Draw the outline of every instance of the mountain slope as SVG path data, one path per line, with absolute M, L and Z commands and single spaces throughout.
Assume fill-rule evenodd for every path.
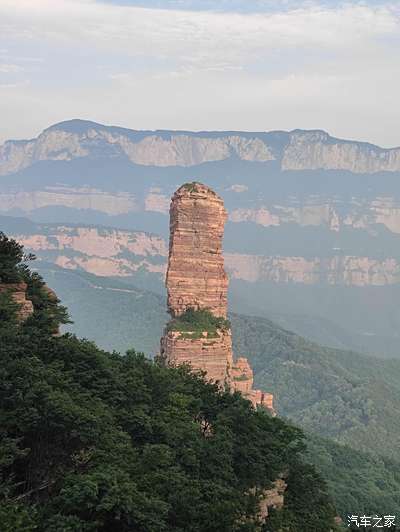
M 255 376 L 258 383 L 266 383 L 275 394 L 275 403 L 279 413 L 315 432 L 307 438 L 308 459 L 317 466 L 327 480 L 340 514 L 344 520 L 349 513 L 354 513 L 354 508 L 367 514 L 387 512 L 392 515 L 399 506 L 400 480 L 400 467 L 398 461 L 399 428 L 396 419 L 400 405 L 398 390 L 400 364 L 392 361 L 383 362 L 354 353 L 327 349 L 305 340 L 265 319 L 232 314 L 234 351 L 237 357 L 242 354 L 248 356 L 255 368 Z M 74 332 L 100 342 L 103 347 L 126 349 L 133 346 L 150 354 L 157 352 L 162 329 L 167 320 L 164 298 L 128 285 L 115 279 L 100 278 L 81 272 L 63 270 L 52 265 L 39 264 L 50 286 L 54 288 L 68 306 L 75 323 L 68 328 Z M 333 437 L 338 442 L 348 442 L 348 447 L 316 436 L 317 434 Z M 394 460 L 381 455 L 394 456 Z
M 376 453 L 365 453 L 355 450 L 348 446 L 338 444 L 330 440 L 318 437 L 314 434 L 310 434 L 307 439 L 307 457 L 317 468 L 328 483 L 331 492 L 345 524 L 347 524 L 347 516 L 353 515 L 356 507 L 358 515 L 395 515 L 400 505 L 400 462 L 381 457 Z
M 267 319 L 231 314 L 234 355 L 248 357 L 254 369 L 256 385 L 274 393 L 276 408 L 280 415 L 286 416 L 306 429 L 363 451 L 376 452 L 396 460 L 400 454 L 400 360 L 382 360 L 352 352 L 326 348 L 306 340 L 278 326 Z M 47 270 L 41 269 L 50 287 L 56 289 L 63 302 L 70 307 L 71 315 L 76 324 L 69 326 L 71 330 L 96 341 L 103 347 L 125 350 L 133 345 L 149 354 L 157 353 L 163 327 L 167 320 L 164 298 L 111 279 L 98 278 L 83 273 L 67 271 L 50 266 Z
M 231 317 L 237 354 L 246 353 L 254 369 L 256 384 L 270 390 L 274 395 L 278 412 L 292 419 L 306 429 L 347 444 L 362 451 L 378 451 L 383 455 L 397 460 L 400 455 L 400 360 L 381 360 L 356 353 L 326 348 L 308 341 L 262 318 L 235 315 Z
M 102 348 L 124 352 L 132 347 L 153 357 L 158 351 L 160 338 L 162 330 L 168 318 L 163 297 L 152 292 L 136 288 L 130 284 L 125 284 L 115 279 L 102 278 L 82 272 L 67 270 L 43 263 L 39 265 L 38 270 L 46 279 L 49 286 L 55 290 L 62 301 L 68 307 L 70 315 L 74 323 L 64 327 L 64 330 L 71 331 L 78 335 L 94 341 Z
M 23 264 L 23 249 L 0 232 L 0 356 L 2 367 L 0 374 L 0 416 L 1 420 L 0 457 L 0 520 L 2 532 L 63 532 L 130 532 L 210 532 L 257 532 L 266 527 L 277 531 L 277 522 L 289 532 L 312 528 L 316 532 L 337 529 L 334 522 L 335 510 L 324 482 L 311 465 L 305 463 L 301 455 L 303 434 L 299 430 L 261 410 L 256 410 L 239 395 L 225 391 L 182 368 L 172 368 L 156 364 L 132 350 L 124 356 L 103 351 L 94 344 L 70 335 L 59 335 L 55 331 L 65 320 L 65 313 L 54 293 L 50 296 L 40 277 Z M 21 320 L 12 289 L 17 282 L 32 302 L 31 312 Z M 273 502 L 268 492 L 279 480 L 285 494 L 279 508 L 269 509 Z M 306 498 L 302 485 L 307 485 L 311 479 Z

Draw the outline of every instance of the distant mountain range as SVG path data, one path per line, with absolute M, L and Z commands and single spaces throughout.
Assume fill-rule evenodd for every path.
M 384 149 L 371 144 L 338 139 L 321 130 L 305 130 L 261 132 L 247 132 L 231 131 L 209 132 L 171 131 L 140 131 L 104 125 L 93 122 L 80 120 L 71 120 L 54 125 L 43 131 L 36 139 L 15 141 L 7 141 L 0 149 L 0 174 L 5 175 L 22 170 L 37 162 L 47 160 L 67 161 L 82 157 L 97 157 L 106 155 L 112 157 L 126 157 L 130 162 L 141 165 L 162 167 L 175 166 L 189 167 L 209 162 L 225 160 L 233 156 L 241 160 L 264 163 L 278 160 L 281 170 L 335 169 L 363 173 L 400 170 L 400 148 Z

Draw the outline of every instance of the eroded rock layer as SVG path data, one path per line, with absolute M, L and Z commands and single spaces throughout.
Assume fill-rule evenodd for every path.
M 206 331 L 200 338 L 191 338 L 189 333 L 183 334 L 177 331 L 168 331 L 164 335 L 161 341 L 161 356 L 166 360 L 168 364 L 176 366 L 185 364 L 189 364 L 193 371 L 206 372 L 208 379 L 223 386 L 227 385 L 231 386 L 230 375 L 230 369 L 232 366 L 232 343 L 230 331 L 219 331 L 216 337 L 208 338 Z
M 253 371 L 247 359 L 243 357 L 239 357 L 234 363 L 230 372 L 231 383 L 230 385 L 233 390 L 241 392 L 244 397 L 252 402 L 253 406 L 260 405 L 274 412 L 273 405 L 273 395 L 269 393 L 253 389 Z
M 168 292 L 168 309 L 172 316 L 178 316 L 189 308 L 200 309 L 209 309 L 215 316 L 226 317 L 228 280 L 224 268 L 224 263 L 222 253 L 222 241 L 224 226 L 227 216 L 222 200 L 209 188 L 200 184 L 186 184 L 179 188 L 173 196 L 170 209 L 170 238 L 168 267 L 166 281 Z
M 166 282 L 168 293 L 168 310 L 172 318 L 177 318 L 190 309 L 197 311 L 209 311 L 213 318 L 226 318 L 228 278 L 225 272 L 222 251 L 222 242 L 226 213 L 222 199 L 206 186 L 198 183 L 190 183 L 184 185 L 177 190 L 172 198 L 170 210 L 170 236 L 169 255 Z M 192 370 L 205 372 L 208 379 L 222 386 L 229 386 L 232 391 L 239 391 L 256 406 L 261 405 L 273 411 L 273 396 L 253 388 L 253 372 L 246 358 L 241 357 L 233 363 L 231 332 L 227 321 L 223 319 L 216 320 L 216 331 L 203 331 L 193 322 L 193 330 L 183 329 L 176 328 L 178 320 L 174 319 L 174 330 L 165 329 L 164 335 L 161 340 L 160 360 L 169 365 L 177 365 L 188 364 Z

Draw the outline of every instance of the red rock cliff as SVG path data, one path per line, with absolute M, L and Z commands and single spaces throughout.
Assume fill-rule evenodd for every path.
M 170 209 L 170 238 L 168 267 L 166 281 L 168 292 L 168 309 L 172 316 L 181 315 L 187 308 L 202 309 L 207 308 L 216 316 L 226 317 L 228 280 L 224 268 L 224 262 L 222 254 L 222 239 L 227 215 L 221 198 L 209 188 L 201 184 L 190 184 L 182 185 L 175 193 L 172 199 Z
M 168 294 L 168 310 L 173 318 L 180 317 L 187 309 L 208 310 L 217 318 L 226 318 L 228 279 L 224 269 L 224 261 L 222 253 L 222 242 L 226 213 L 222 199 L 207 186 L 197 183 L 189 183 L 179 188 L 172 197 L 170 212 L 170 235 L 169 256 L 166 283 Z M 256 406 L 261 405 L 273 411 L 273 395 L 253 389 L 253 372 L 246 358 L 241 357 L 233 363 L 231 332 L 229 328 L 222 327 L 212 336 L 208 332 L 168 330 L 167 326 L 161 341 L 160 359 L 170 365 L 189 364 L 194 371 L 205 371 L 208 379 L 223 385 L 228 385 L 232 391 L 239 391 Z
M 259 405 L 263 406 L 275 414 L 273 407 L 273 395 L 269 393 L 253 389 L 253 371 L 247 359 L 248 358 L 240 357 L 234 363 L 230 373 L 231 381 L 231 387 L 233 390 L 241 392 L 244 397 L 252 402 L 254 406 Z

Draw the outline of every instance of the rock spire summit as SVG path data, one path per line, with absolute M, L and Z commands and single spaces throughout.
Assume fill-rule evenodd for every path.
M 208 187 L 199 183 L 189 183 L 180 187 L 175 193 L 172 198 L 170 210 L 170 238 L 168 268 L 166 278 L 166 283 L 168 291 L 168 310 L 173 317 L 180 315 L 190 308 L 197 310 L 207 309 L 214 315 L 220 317 L 226 317 L 228 279 L 224 269 L 224 260 L 222 254 L 222 240 L 227 213 L 224 207 L 222 199 Z

